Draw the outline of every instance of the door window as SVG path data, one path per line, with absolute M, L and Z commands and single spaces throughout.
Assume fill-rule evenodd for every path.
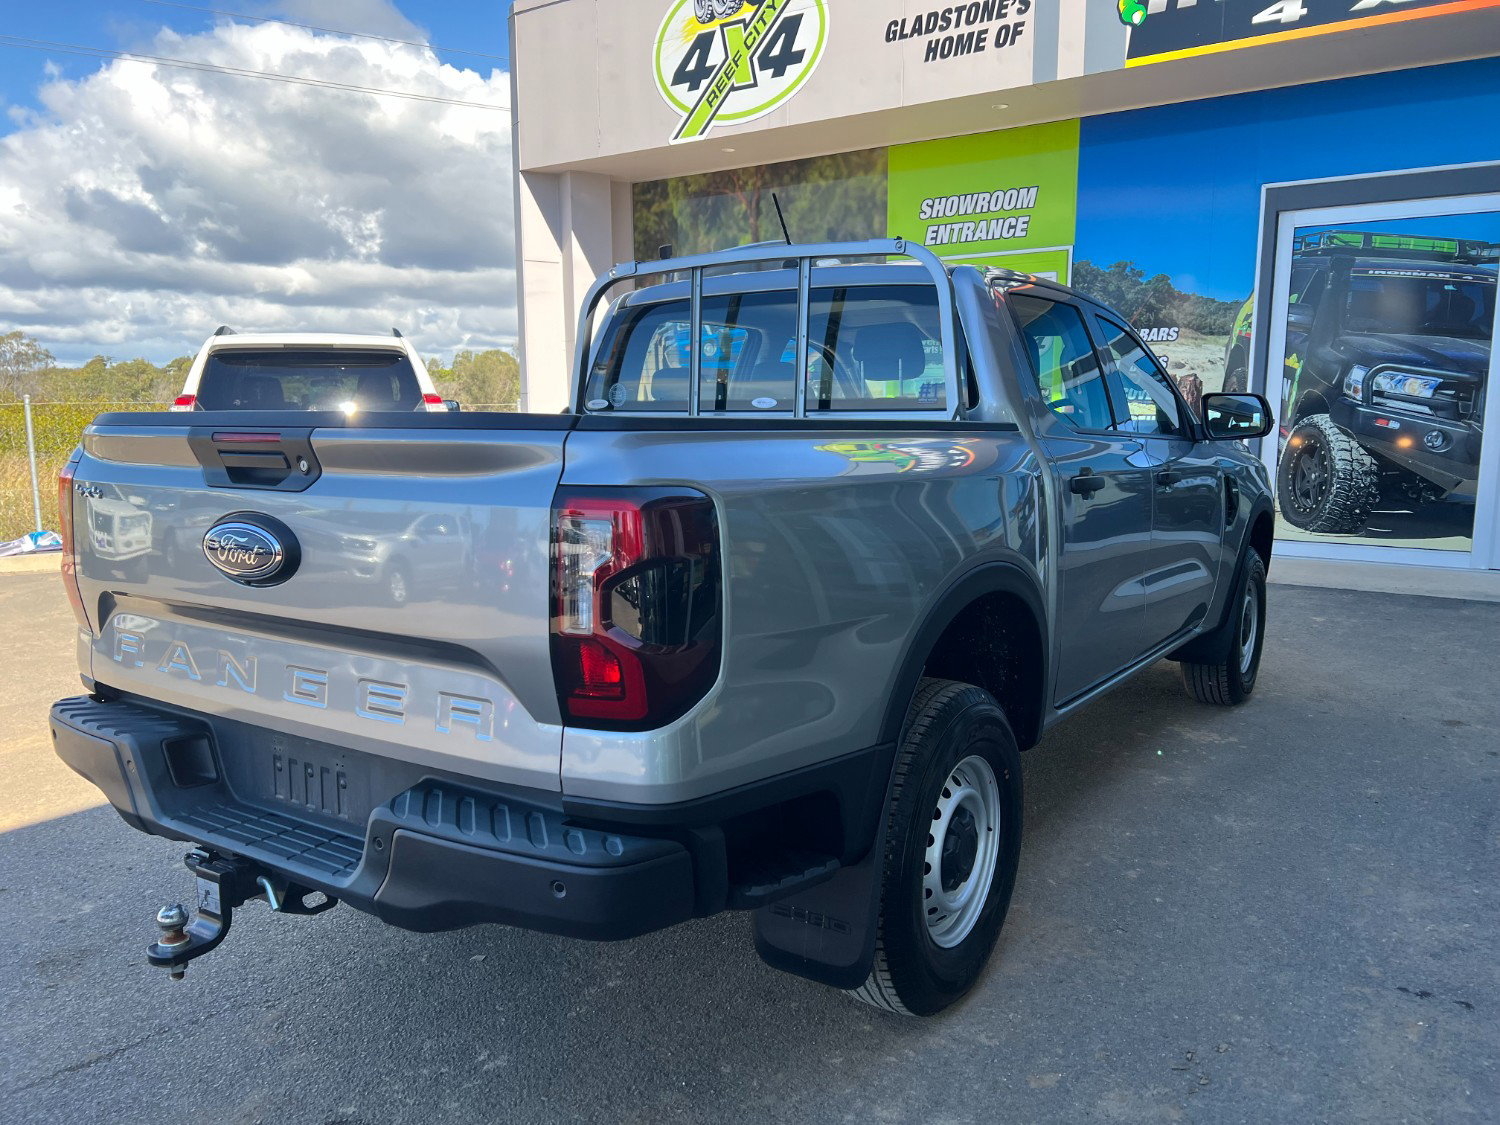
M 1054 414 L 1076 428 L 1084 430 L 1109 430 L 1114 423 L 1098 361 L 1079 310 L 1073 306 L 1033 296 L 1012 293 L 1005 300 L 1017 321 L 1031 357 L 1042 397 Z
M 1108 378 L 1117 416 L 1116 429 L 1146 435 L 1176 435 L 1184 432 L 1181 404 L 1167 377 L 1151 354 L 1128 329 L 1107 317 L 1099 316 L 1095 319 L 1103 334 L 1112 366 Z

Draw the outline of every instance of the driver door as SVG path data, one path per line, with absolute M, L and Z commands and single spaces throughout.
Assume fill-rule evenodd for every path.
M 1199 623 L 1210 609 L 1220 569 L 1226 508 L 1222 467 L 1212 443 L 1199 440 L 1198 425 L 1175 383 L 1133 331 L 1111 317 L 1095 311 L 1092 321 L 1109 364 L 1106 376 L 1118 429 L 1141 440 L 1150 466 L 1152 509 L 1150 564 L 1145 580 L 1145 609 L 1148 633 L 1155 645 Z

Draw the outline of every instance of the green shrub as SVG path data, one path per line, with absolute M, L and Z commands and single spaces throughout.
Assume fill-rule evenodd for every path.
M 32 409 L 43 529 L 58 530 L 57 501 L 57 476 L 81 437 L 83 429 L 99 414 L 108 411 L 163 410 L 159 403 L 98 402 L 34 403 Z M 0 403 L 0 541 L 10 540 L 35 529 L 32 488 L 23 407 L 20 403 Z

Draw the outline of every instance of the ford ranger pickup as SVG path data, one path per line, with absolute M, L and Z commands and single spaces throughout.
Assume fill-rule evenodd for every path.
M 1273 528 L 1268 475 L 1247 444 L 1267 433 L 1270 411 L 1258 395 L 1205 395 L 1196 414 L 1124 318 L 1062 285 L 1013 273 L 944 265 L 920 245 L 893 241 L 764 247 L 614 268 L 589 291 L 579 322 L 573 403 L 565 414 L 230 411 L 100 415 L 61 476 L 65 584 L 78 620 L 77 653 L 87 694 L 57 702 L 50 718 L 56 749 L 136 829 L 188 843 L 195 906 L 163 908 L 147 960 L 174 976 L 225 939 L 235 909 L 254 899 L 291 914 L 321 913 L 339 901 L 416 932 L 495 922 L 579 938 L 621 940 L 727 910 L 747 911 L 764 960 L 897 1013 L 934 1014 L 971 987 L 997 939 L 1016 879 L 1021 842 L 1022 756 L 1050 726 L 1164 657 L 1178 661 L 1190 694 L 1211 705 L 1241 704 L 1258 679 Z M 123 494 L 179 547 L 128 559 L 94 508 Z M 400 599 L 368 571 L 396 558 L 409 568 Z

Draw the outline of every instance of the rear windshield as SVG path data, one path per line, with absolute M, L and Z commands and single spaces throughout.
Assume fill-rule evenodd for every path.
M 278 350 L 229 350 L 210 353 L 197 391 L 198 407 L 207 410 L 283 410 L 410 411 L 422 404 L 421 392 L 411 364 L 405 353 L 387 349 L 344 349 Z
M 880 285 L 813 289 L 810 296 L 807 413 L 947 410 L 937 293 L 931 285 Z M 796 389 L 797 292 L 791 289 L 702 297 L 700 412 L 793 412 Z M 692 346 L 689 301 L 685 298 L 619 308 L 608 324 L 590 374 L 585 400 L 590 411 L 618 410 L 684 413 L 688 410 Z

